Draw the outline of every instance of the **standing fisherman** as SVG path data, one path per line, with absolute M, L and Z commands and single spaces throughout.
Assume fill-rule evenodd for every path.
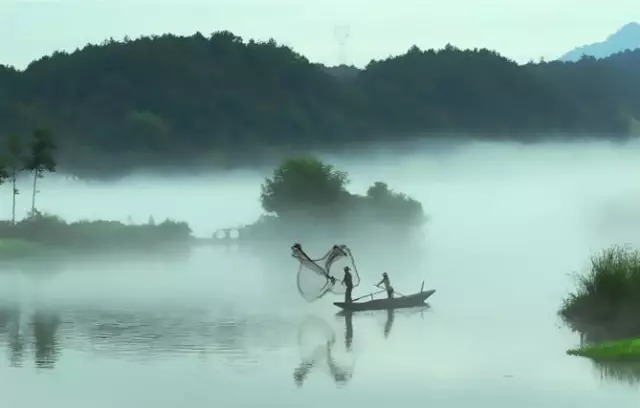
M 353 284 L 352 275 L 351 275 L 349 266 L 345 266 L 344 269 L 344 277 L 342 281 L 342 282 L 345 286 L 346 289 L 345 294 L 345 303 L 351 303 L 352 301 L 352 294 Z

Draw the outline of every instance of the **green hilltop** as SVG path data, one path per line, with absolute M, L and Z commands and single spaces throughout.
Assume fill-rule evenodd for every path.
M 496 137 L 527 141 L 544 134 L 588 135 L 627 138 L 633 123 L 640 118 L 640 50 L 623 52 L 604 59 L 584 58 L 576 62 L 543 62 L 520 65 L 488 49 L 462 50 L 450 45 L 440 50 L 422 50 L 414 46 L 404 54 L 370 62 L 365 68 L 323 66 L 274 41 L 263 42 L 247 41 L 227 31 L 206 36 L 199 33 L 186 37 L 166 35 L 90 44 L 71 53 L 57 52 L 33 62 L 23 71 L 0 66 L 0 136 L 29 133 L 34 127 L 46 128 L 58 136 L 60 169 L 76 173 L 113 174 L 144 166 L 157 168 L 254 163 L 292 149 L 325 148 L 376 141 L 393 141 L 413 137 L 427 138 L 445 134 L 452 138 L 461 133 L 481 138 Z

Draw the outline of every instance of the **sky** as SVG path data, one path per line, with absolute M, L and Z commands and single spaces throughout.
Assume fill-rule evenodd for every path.
M 98 43 L 109 37 L 120 40 L 126 35 L 133 38 L 143 35 L 170 33 L 184 35 L 200 32 L 205 35 L 221 30 L 228 30 L 246 39 L 265 40 L 272 38 L 291 47 L 312 61 L 332 65 L 343 62 L 362 67 L 373 59 L 380 59 L 403 53 L 413 45 L 423 48 L 440 48 L 449 43 L 462 48 L 490 48 L 520 63 L 543 58 L 553 60 L 576 46 L 601 41 L 626 23 L 640 20 L 639 0 L 621 0 L 595 1 L 588 6 L 585 0 L 297 0 L 0 0 L 0 63 L 22 69 L 32 61 L 57 50 L 72 51 L 89 43 Z M 336 27 L 348 27 L 349 36 L 344 48 L 340 47 L 336 34 Z

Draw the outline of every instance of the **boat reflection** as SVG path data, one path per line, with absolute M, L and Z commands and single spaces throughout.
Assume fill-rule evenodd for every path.
M 353 337 L 353 318 L 354 312 L 350 311 L 340 311 L 335 315 L 340 317 L 344 317 L 345 321 L 345 347 L 349 350 L 351 349 Z M 387 309 L 386 311 L 387 317 L 385 322 L 383 334 L 385 338 L 388 338 L 392 329 L 396 311 L 393 309 Z M 361 315 L 364 315 L 363 311 L 358 313 Z M 370 312 L 373 313 L 378 313 L 376 312 Z
M 301 388 L 314 368 L 327 368 L 337 386 L 345 386 L 353 376 L 353 369 L 354 363 L 350 364 L 348 355 L 352 353 L 354 331 L 353 324 L 353 318 L 354 312 L 348 311 L 341 311 L 335 315 L 344 318 L 344 350 L 346 355 L 341 355 L 341 349 L 336 341 L 336 332 L 327 322 L 318 317 L 309 317 L 299 326 L 298 335 L 298 343 L 302 356 L 300 364 L 294 369 L 293 376 L 296 385 Z M 393 325 L 395 314 L 394 309 L 388 309 L 386 313 L 386 320 L 384 325 L 383 334 L 386 339 L 390 335 Z
M 394 309 L 387 309 L 387 319 L 385 324 L 384 333 L 384 337 L 387 339 L 391 331 L 393 325 L 395 313 Z
M 349 313 L 345 315 L 345 348 L 349 351 L 351 351 L 352 344 L 353 338 L 353 330 L 352 313 Z
M 309 317 L 300 325 L 298 333 L 298 342 L 300 351 L 302 355 L 300 364 L 294 369 L 293 376 L 295 384 L 301 388 L 314 368 L 327 368 L 336 385 L 340 387 L 345 385 L 352 379 L 354 366 L 353 362 L 349 364 L 348 359 L 341 355 L 340 350 L 336 343 L 336 333 L 327 322 L 317 317 Z M 351 343 L 353 334 L 353 330 L 350 318 L 345 319 L 347 327 L 345 333 L 345 350 L 349 351 L 351 347 Z

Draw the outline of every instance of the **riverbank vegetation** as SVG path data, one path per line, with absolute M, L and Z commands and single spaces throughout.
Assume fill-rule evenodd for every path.
M 640 383 L 640 339 L 625 339 L 584 345 L 576 349 L 567 350 L 567 355 L 589 358 L 603 379 L 618 382 L 623 382 L 634 385 Z
M 590 269 L 586 274 L 577 276 L 577 289 L 564 300 L 560 313 L 565 320 L 573 327 L 580 331 L 599 332 L 599 340 L 640 336 L 640 321 L 637 317 L 640 312 L 640 251 L 626 247 L 613 246 L 592 257 Z
M 411 232 L 418 232 L 427 220 L 421 203 L 403 193 L 394 191 L 384 182 L 376 182 L 369 187 L 364 195 L 351 193 L 346 189 L 350 181 L 347 173 L 336 168 L 313 157 L 301 157 L 284 160 L 264 182 L 261 187 L 260 201 L 265 214 L 255 223 L 246 227 L 239 232 L 242 239 L 259 240 L 279 238 L 286 239 L 295 239 L 327 237 L 335 239 L 360 235 L 371 240 L 380 235 L 386 241 L 391 235 L 395 242 L 411 236 Z
M 157 224 L 151 220 L 148 224 L 130 225 L 115 221 L 106 221 L 102 220 L 67 222 L 56 216 L 42 213 L 36 206 L 36 199 L 38 191 L 38 180 L 44 177 L 46 173 L 56 171 L 57 164 L 54 156 L 56 146 L 50 133 L 42 129 L 36 129 L 27 145 L 23 139 L 14 136 L 7 139 L 4 148 L 0 153 L 0 184 L 6 183 L 10 186 L 12 210 L 9 220 L 0 222 L 0 259 L 7 259 L 47 253 L 54 249 L 111 249 L 122 248 L 131 249 L 156 246 L 168 243 L 185 242 L 192 239 L 190 227 L 186 223 L 169 220 Z M 21 192 L 18 180 L 23 171 L 32 174 L 31 191 L 31 208 L 27 216 L 21 220 L 16 219 L 16 205 Z
M 485 139 L 490 138 L 529 141 L 550 135 L 626 138 L 640 118 L 640 50 L 624 52 L 600 59 L 586 57 L 577 62 L 541 61 L 520 65 L 488 49 L 459 49 L 451 45 L 438 50 L 413 47 L 403 54 L 369 62 L 364 68 L 323 66 L 312 62 L 295 51 L 272 40 L 267 42 L 247 41 L 227 31 L 205 35 L 198 33 L 188 37 L 165 35 L 90 44 L 73 52 L 57 52 L 31 63 L 24 71 L 0 66 L 0 135 L 25 133 L 35 124 L 45 126 L 58 136 L 60 167 L 74 174 L 92 176 L 126 173 L 137 167 L 177 169 L 192 166 L 224 166 L 253 164 L 308 149 L 351 145 L 359 147 L 371 142 L 394 143 L 404 138 L 446 137 L 452 141 L 462 135 Z
M 116 221 L 106 221 L 102 220 L 90 221 L 67 222 L 56 216 L 36 213 L 14 224 L 8 222 L 0 223 L 0 240 L 8 240 L 8 242 L 37 244 L 42 247 L 55 248 L 96 249 L 153 247 L 163 244 L 184 242 L 191 239 L 191 230 L 187 223 L 170 220 L 166 220 L 158 224 L 154 223 L 131 225 Z

